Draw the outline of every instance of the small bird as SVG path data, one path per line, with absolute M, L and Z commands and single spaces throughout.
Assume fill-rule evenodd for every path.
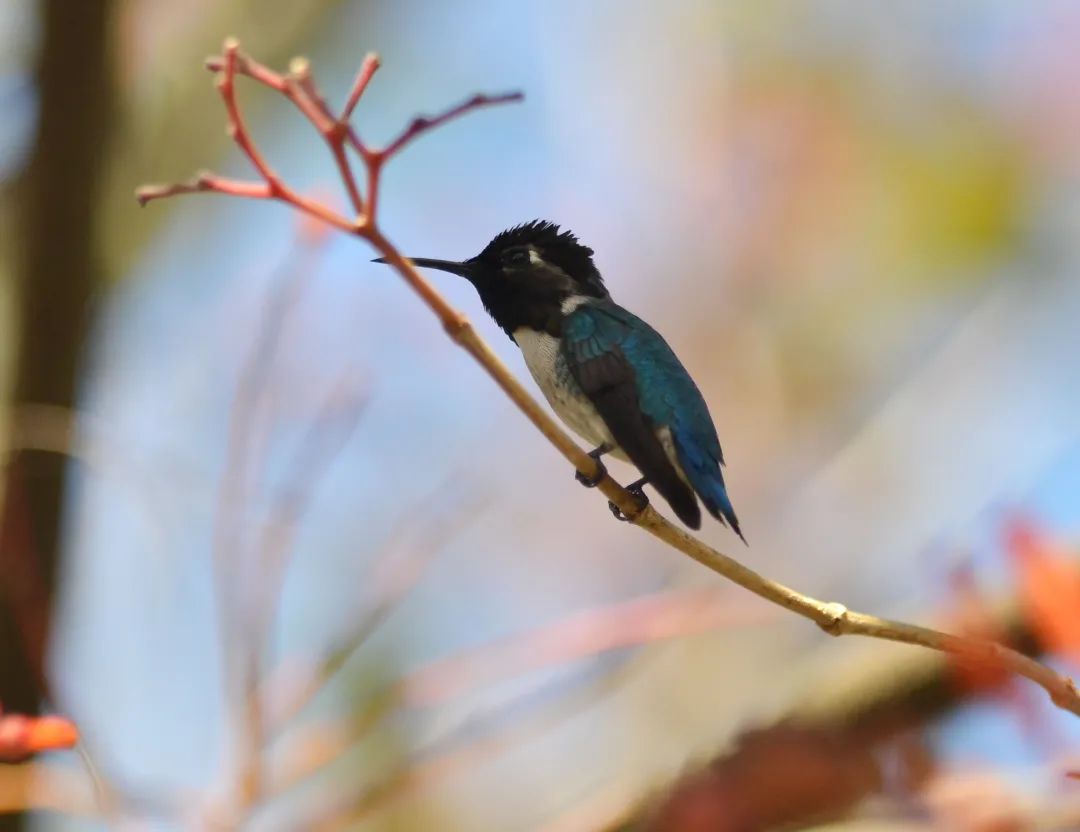
M 613 301 L 593 260 L 594 251 L 552 222 L 534 220 L 501 232 L 476 256 L 461 262 L 427 258 L 410 258 L 416 266 L 436 269 L 462 276 L 474 285 L 486 310 L 521 350 L 531 374 L 557 415 L 575 432 L 596 447 L 590 454 L 601 466 L 601 475 L 591 481 L 578 472 L 578 480 L 595 487 L 604 473 L 601 457 L 606 454 L 634 463 L 643 476 L 627 488 L 643 499 L 642 485 L 651 484 L 689 528 L 700 528 L 701 518 L 698 497 L 710 514 L 729 526 L 745 541 L 722 477 L 723 454 L 707 405 L 691 377 L 659 332 Z

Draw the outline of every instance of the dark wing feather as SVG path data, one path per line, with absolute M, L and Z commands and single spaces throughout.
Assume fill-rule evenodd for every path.
M 701 514 L 695 494 L 679 476 L 666 454 L 655 432 L 655 427 L 642 411 L 633 369 L 618 343 L 618 334 L 608 327 L 601 333 L 581 308 L 573 316 L 574 324 L 563 331 L 562 350 L 571 374 L 602 417 L 615 440 L 633 463 L 671 506 L 682 522 L 692 529 L 700 528 Z

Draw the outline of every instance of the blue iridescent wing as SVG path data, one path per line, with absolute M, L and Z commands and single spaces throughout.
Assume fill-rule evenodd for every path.
M 656 434 L 657 428 L 668 427 L 682 473 L 712 515 L 729 524 L 741 536 L 738 521 L 726 491 L 720 467 L 723 463 L 722 451 L 708 408 L 693 380 L 664 339 L 645 322 L 608 300 L 583 304 L 564 320 L 563 349 L 571 371 L 627 455 L 672 506 L 686 525 L 697 529 L 700 515 L 695 501 L 685 500 L 685 485 L 671 465 Z M 664 488 L 644 466 L 665 475 Z M 632 447 L 627 447 L 614 424 L 629 437 Z M 672 473 L 682 489 L 670 483 Z M 678 507 L 671 496 L 680 500 Z
M 700 511 L 695 497 L 672 465 L 656 433 L 656 425 L 641 408 L 634 367 L 623 347 L 633 333 L 623 322 L 591 305 L 582 305 L 563 321 L 562 350 L 570 372 L 603 419 L 616 442 L 688 527 L 700 528 Z

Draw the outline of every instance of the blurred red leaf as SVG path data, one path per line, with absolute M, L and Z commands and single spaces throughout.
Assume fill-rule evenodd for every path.
M 973 569 L 968 563 L 956 568 L 950 575 L 951 598 L 949 616 L 949 628 L 960 635 L 1006 643 L 1007 633 L 977 586 Z M 960 693 L 972 695 L 1000 690 L 1011 678 L 1009 671 L 999 664 L 976 660 L 956 654 L 947 654 L 946 659 L 951 671 L 953 684 Z
M 0 716 L 0 762 L 18 762 L 37 753 L 45 751 L 72 748 L 79 739 L 78 729 L 71 721 L 59 716 L 34 717 L 15 714 Z
M 1080 569 L 1076 552 L 1045 535 L 1029 523 L 1019 521 L 1012 524 L 1007 533 L 1007 548 L 1017 572 L 1019 596 L 1025 619 L 1039 643 L 1046 651 L 1065 657 L 1076 663 L 1080 663 Z
M 1076 771 L 1070 771 L 1066 772 L 1066 777 L 1071 779 L 1080 780 L 1080 770 Z

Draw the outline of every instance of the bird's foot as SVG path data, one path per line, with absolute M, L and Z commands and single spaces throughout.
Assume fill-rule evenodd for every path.
M 606 466 L 598 460 L 596 460 L 598 469 L 596 475 L 592 477 L 588 477 L 580 471 L 575 471 L 575 477 L 578 482 L 587 488 L 596 488 L 607 474 Z
M 575 471 L 575 478 L 579 483 L 588 488 L 593 488 L 599 485 L 599 484 L 607 474 L 607 470 L 601 459 L 602 455 L 609 452 L 612 449 L 607 445 L 602 445 L 587 454 L 596 462 L 597 470 L 596 474 L 592 477 L 587 476 L 580 471 Z
M 638 505 L 636 511 L 631 515 L 627 515 L 613 502 L 609 501 L 609 508 L 616 519 L 622 522 L 633 522 L 637 517 L 649 504 L 649 500 L 643 491 L 643 487 L 647 482 L 647 478 L 643 478 L 626 486 L 624 489 L 634 497 Z

